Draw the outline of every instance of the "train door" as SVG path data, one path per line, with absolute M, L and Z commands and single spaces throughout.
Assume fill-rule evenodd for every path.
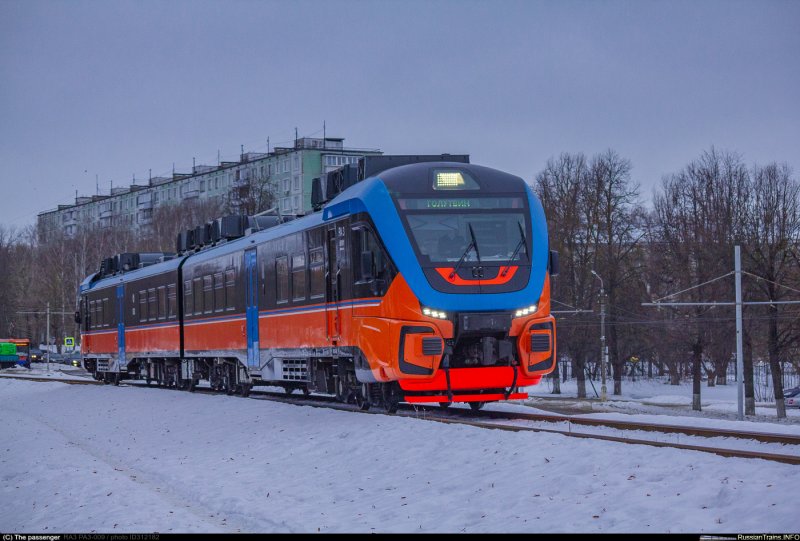
M 122 368 L 127 366 L 125 351 L 125 345 L 124 304 L 124 284 L 122 284 L 117 286 L 116 293 L 117 308 L 118 354 L 118 362 L 117 371 L 121 371 Z
M 335 224 L 326 230 L 327 248 L 326 279 L 326 324 L 328 340 L 332 342 L 338 342 L 341 330 L 341 323 L 339 311 L 339 307 L 341 284 L 341 276 L 338 253 L 338 242 L 337 227 Z
M 257 265 L 256 248 L 245 251 L 245 272 L 246 318 L 247 352 L 247 357 L 248 367 L 256 368 L 260 367 L 259 326 L 258 295 L 258 270 Z

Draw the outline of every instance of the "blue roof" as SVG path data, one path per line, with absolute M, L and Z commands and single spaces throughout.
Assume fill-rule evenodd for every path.
M 326 205 L 323 211 L 269 228 L 235 240 L 229 241 L 214 247 L 141 269 L 103 279 L 88 285 L 89 277 L 81 285 L 81 292 L 93 288 L 122 283 L 129 280 L 158 274 L 175 269 L 185 260 L 191 263 L 201 262 L 246 249 L 250 246 L 309 229 L 344 215 L 366 212 L 371 216 L 377 230 L 398 269 L 422 304 L 436 309 L 453 311 L 470 310 L 514 310 L 537 302 L 542 293 L 549 255 L 549 248 L 546 223 L 542 206 L 529 185 L 525 184 L 531 214 L 532 240 L 532 264 L 529 282 L 524 289 L 514 292 L 479 294 L 444 293 L 434 289 L 429 283 L 423 272 L 386 185 L 379 177 L 373 177 L 358 183 L 344 191 Z
M 91 282 L 98 273 L 93 274 L 88 277 L 81 283 L 80 292 L 82 293 L 90 289 L 97 289 L 116 285 L 138 279 L 157 275 L 177 269 L 186 256 L 179 256 L 173 259 L 131 271 L 117 274 L 101 279 L 95 282 Z

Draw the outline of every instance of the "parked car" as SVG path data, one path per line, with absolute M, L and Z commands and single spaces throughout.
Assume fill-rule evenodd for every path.
M 796 407 L 800 408 L 800 387 L 796 387 L 784 391 L 785 407 Z
M 76 367 L 80 367 L 82 359 L 80 352 L 73 352 L 71 353 L 65 354 L 65 364 L 67 364 Z
M 65 363 L 65 355 L 55 352 L 50 352 L 49 357 L 49 363 Z M 47 356 L 46 353 L 42 361 L 43 362 L 47 362 Z

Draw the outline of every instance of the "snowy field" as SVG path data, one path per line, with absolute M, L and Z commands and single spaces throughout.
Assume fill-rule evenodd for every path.
M 692 411 L 692 385 L 691 380 L 674 386 L 659 380 L 640 380 L 636 381 L 622 381 L 622 395 L 613 395 L 613 380 L 607 383 L 608 399 L 602 410 L 623 412 L 627 414 L 636 413 L 676 415 L 690 417 L 702 416 L 723 419 L 735 419 L 737 412 L 737 384 L 719 385 L 710 388 L 704 383 L 701 389 L 701 413 Z M 575 380 L 561 382 L 561 395 L 552 395 L 552 381 L 547 377 L 540 385 L 526 388 L 531 398 L 530 404 L 537 405 L 537 399 L 574 399 L 577 395 L 577 384 Z M 761 421 L 776 420 L 776 409 L 774 403 L 756 402 L 756 420 Z M 800 422 L 800 408 L 787 408 L 788 423 Z M 596 398 L 593 389 L 587 380 L 587 397 Z M 594 382 L 596 390 L 600 393 L 600 382 Z M 595 409 L 600 406 L 595 402 L 591 407 Z M 603 418 L 613 418 L 603 414 Z M 682 425 L 687 421 L 681 420 Z M 626 415 L 625 419 L 632 419 Z
M 0 370 L 0 377 L 8 376 L 12 376 L 16 378 L 51 378 L 55 380 L 91 380 L 92 376 L 83 368 L 57 363 L 50 363 L 49 370 L 47 363 L 37 363 L 33 362 L 30 369 L 24 367 L 18 366 Z
M 51 532 L 596 532 L 792 532 L 800 531 L 800 515 L 792 495 L 800 482 L 800 467 L 757 460 L 725 458 L 701 453 L 568 438 L 547 433 L 516 433 L 442 424 L 415 419 L 324 410 L 250 399 L 136 387 L 87 386 L 0 379 L 3 445 L 0 449 L 0 524 L 4 531 Z

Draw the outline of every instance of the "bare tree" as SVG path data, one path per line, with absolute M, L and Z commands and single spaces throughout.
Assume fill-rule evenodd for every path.
M 756 289 L 762 299 L 770 301 L 781 301 L 791 290 L 781 286 L 797 280 L 797 247 L 800 240 L 800 186 L 791 177 L 789 166 L 773 163 L 763 167 L 754 166 L 752 170 L 752 195 L 749 202 L 745 223 L 747 242 L 745 252 L 749 269 L 764 280 L 756 280 Z M 785 418 L 786 414 L 783 393 L 781 356 L 790 348 L 798 343 L 798 308 L 788 305 L 771 304 L 767 306 L 767 350 L 778 417 Z
M 277 199 L 271 185 L 272 176 L 253 172 L 248 175 L 239 179 L 230 191 L 225 204 L 225 209 L 228 213 L 254 215 L 269 209 L 275 205 Z
M 611 149 L 593 158 L 589 170 L 590 189 L 594 191 L 593 200 L 597 201 L 597 262 L 607 294 L 609 307 L 607 314 L 609 356 L 613 368 L 614 386 L 613 394 L 620 395 L 625 359 L 632 357 L 632 351 L 626 354 L 621 346 L 625 342 L 618 331 L 622 312 L 631 311 L 632 306 L 624 306 L 623 300 L 631 300 L 630 293 L 640 281 L 641 271 L 640 242 L 644 236 L 644 213 L 638 201 L 639 187 L 631 181 L 631 163 Z M 630 343 L 626 343 L 627 349 L 638 349 Z M 633 295 L 633 301 L 638 304 L 638 295 Z
M 652 237 L 653 249 L 662 249 L 659 255 L 663 266 L 662 279 L 653 285 L 661 296 L 687 289 L 682 298 L 695 302 L 712 299 L 722 293 L 729 294 L 731 284 L 708 283 L 731 270 L 733 245 L 741 236 L 741 226 L 738 217 L 744 214 L 748 191 L 748 174 L 739 156 L 734 153 L 720 152 L 713 148 L 678 172 L 664 178 L 661 192 L 655 195 Z M 706 322 L 710 308 L 697 306 L 691 309 L 692 316 L 685 328 L 685 335 L 692 353 L 693 409 L 700 410 L 701 369 L 708 335 Z
M 595 213 L 587 209 L 588 164 L 584 154 L 562 154 L 556 159 L 550 159 L 542 172 L 537 175 L 536 190 L 545 210 L 547 217 L 551 248 L 560 253 L 560 275 L 551 285 L 551 295 L 557 305 L 569 307 L 590 306 L 592 302 L 592 277 L 589 271 L 593 268 L 595 253 L 594 247 L 595 229 L 589 217 Z M 571 359 L 578 384 L 578 397 L 586 397 L 585 379 L 587 358 L 590 354 L 592 344 L 597 344 L 596 336 L 582 327 L 587 323 L 584 317 L 573 317 L 568 320 L 560 320 L 557 351 L 565 353 Z M 554 392 L 559 392 L 557 373 L 554 379 Z M 593 321 L 588 319 L 594 329 Z

